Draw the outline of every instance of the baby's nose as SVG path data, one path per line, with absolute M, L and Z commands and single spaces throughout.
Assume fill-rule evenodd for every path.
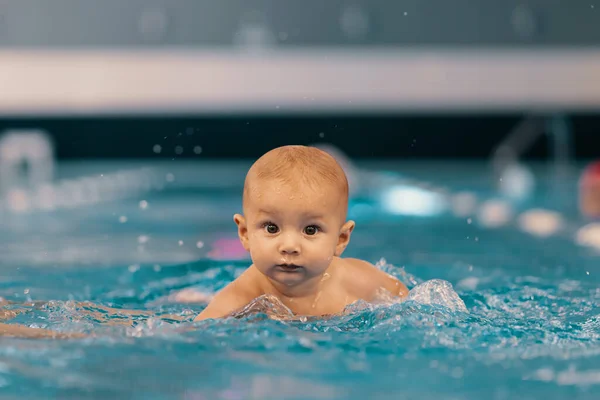
M 279 245 L 279 249 L 280 253 L 285 254 L 299 254 L 301 249 L 300 248 L 300 243 L 296 235 L 291 234 L 282 235 L 281 241 Z

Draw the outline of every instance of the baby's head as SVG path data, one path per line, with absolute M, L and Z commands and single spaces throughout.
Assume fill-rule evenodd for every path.
M 285 146 L 271 150 L 254 163 L 247 174 L 244 187 L 243 204 L 244 215 L 235 214 L 234 218 L 242 244 L 248 250 L 257 269 L 272 280 L 288 286 L 292 286 L 324 274 L 335 255 L 340 256 L 347 245 L 354 226 L 354 221 L 346 221 L 348 201 L 348 183 L 343 170 L 333 157 L 319 149 L 302 146 Z

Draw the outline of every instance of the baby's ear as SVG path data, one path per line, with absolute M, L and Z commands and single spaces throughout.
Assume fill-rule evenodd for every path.
M 244 217 L 240 214 L 235 214 L 233 218 L 233 219 L 236 224 L 238 228 L 238 235 L 242 245 L 249 252 L 248 230 L 247 231 L 246 221 Z
M 335 256 L 341 256 L 343 252 L 347 246 L 349 242 L 351 234 L 355 226 L 355 222 L 350 220 L 345 223 L 340 230 L 338 241 L 335 251 Z

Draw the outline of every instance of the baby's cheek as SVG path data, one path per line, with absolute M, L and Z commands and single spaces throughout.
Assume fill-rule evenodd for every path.
M 264 246 L 264 241 L 262 236 L 260 232 L 255 232 L 252 232 L 249 236 L 250 241 L 253 246 Z

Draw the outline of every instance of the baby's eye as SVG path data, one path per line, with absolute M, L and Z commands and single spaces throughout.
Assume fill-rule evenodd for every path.
M 305 227 L 304 232 L 305 234 L 310 235 L 314 235 L 319 232 L 319 227 L 314 225 L 310 225 L 310 226 Z
M 278 232 L 279 230 L 278 226 L 272 223 L 266 223 L 264 226 L 267 232 L 271 234 L 274 234 Z

